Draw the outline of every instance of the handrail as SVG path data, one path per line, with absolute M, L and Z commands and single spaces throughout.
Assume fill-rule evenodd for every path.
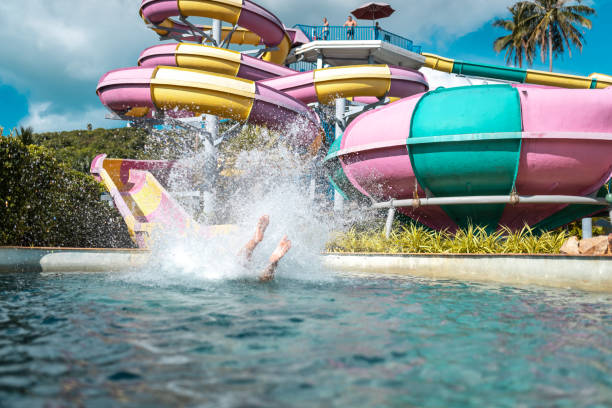
M 417 53 L 421 53 L 421 47 L 414 45 L 412 40 L 411 40 L 375 26 L 358 26 L 354 27 L 354 34 L 350 35 L 349 27 L 339 26 L 320 26 L 297 24 L 292 28 L 299 28 L 306 36 L 310 41 L 325 40 L 378 40 L 392 44 L 404 49 Z
M 576 196 L 560 195 L 544 195 L 522 196 L 513 194 L 505 196 L 475 196 L 453 197 L 439 197 L 393 200 L 375 203 L 371 206 L 374 209 L 409 207 L 451 205 L 467 205 L 490 204 L 564 204 L 591 205 L 608 206 L 612 205 L 604 198 L 597 198 Z
M 408 207 L 417 208 L 424 206 L 470 205 L 489 204 L 507 204 L 511 205 L 522 204 L 565 204 L 588 205 L 605 206 L 609 207 L 611 221 L 612 219 L 612 203 L 607 198 L 560 195 L 544 195 L 520 196 L 514 193 L 506 196 L 474 196 L 452 197 L 439 197 L 406 199 L 396 200 L 392 199 L 386 202 L 377 202 L 372 204 L 371 209 L 388 209 L 387 217 L 385 225 L 385 236 L 389 239 L 391 232 L 393 223 L 395 218 L 396 208 Z

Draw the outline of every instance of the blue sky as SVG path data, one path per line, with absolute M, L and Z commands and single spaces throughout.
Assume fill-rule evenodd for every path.
M 33 126 L 36 131 L 83 129 L 89 122 L 95 126 L 116 127 L 122 124 L 104 119 L 105 111 L 94 92 L 100 76 L 111 69 L 135 65 L 137 57 L 142 49 L 158 43 L 156 36 L 145 27 L 138 15 L 139 0 L 1 0 L 0 5 L 0 24 L 3 28 L 3 39 L 0 43 L 0 125 L 7 130 L 18 125 Z M 496 55 L 492 48 L 492 41 L 504 32 L 490 26 L 494 17 L 508 17 L 507 7 L 515 1 L 509 0 L 388 0 L 397 11 L 392 17 L 381 21 L 383 28 L 412 39 L 426 51 L 457 59 L 504 65 L 504 54 Z M 583 55 L 575 52 L 573 57 L 555 61 L 555 71 L 587 75 L 593 72 L 612 74 L 612 58 L 609 45 L 610 31 L 608 25 L 612 18 L 612 0 L 591 0 L 587 3 L 598 9 L 598 16 L 593 19 L 594 29 L 586 33 L 587 43 Z M 342 24 L 349 11 L 365 1 L 351 0 L 331 2 L 327 0 L 312 0 L 308 2 L 292 0 L 258 0 L 260 4 L 272 11 L 289 27 L 297 23 L 317 24 L 325 14 L 332 24 Z M 547 64 L 538 63 L 534 68 L 547 70 Z

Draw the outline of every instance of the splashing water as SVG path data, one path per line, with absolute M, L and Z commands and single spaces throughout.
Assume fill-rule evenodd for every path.
M 239 152 L 233 159 L 230 175 L 225 177 L 225 188 L 221 189 L 216 181 L 215 166 L 210 166 L 210 152 L 202 150 L 195 151 L 193 142 L 177 144 L 170 137 L 165 153 L 178 158 L 176 170 L 172 172 L 168 184 L 169 191 L 188 191 L 214 188 L 217 212 L 215 216 L 199 213 L 197 208 L 185 206 L 198 221 L 213 219 L 218 222 L 235 224 L 237 228 L 229 234 L 206 238 L 169 231 L 156 238 L 151 264 L 140 273 L 132 274 L 130 279 L 147 280 L 158 285 L 179 280 L 185 283 L 202 280 L 237 279 L 255 279 L 267 265 L 268 258 L 285 234 L 292 242 L 292 248 L 279 265 L 277 276 L 298 279 L 328 279 L 320 265 L 319 256 L 325 245 L 335 224 L 335 218 L 314 202 L 309 191 L 313 159 L 299 154 L 278 141 L 278 135 L 265 129 L 258 129 L 260 141 L 253 148 Z M 252 236 L 259 217 L 265 214 L 269 215 L 270 223 L 263 241 L 255 250 L 252 262 L 247 265 L 237 254 Z M 158 145 L 163 134 L 157 132 L 154 136 Z

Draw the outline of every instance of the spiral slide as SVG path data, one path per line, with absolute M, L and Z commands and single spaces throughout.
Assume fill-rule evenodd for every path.
M 139 60 L 140 67 L 173 66 L 238 77 L 254 81 L 287 94 L 305 103 L 329 103 L 339 97 L 390 97 L 401 98 L 410 96 L 428 89 L 427 81 L 420 72 L 405 68 L 383 65 L 366 65 L 326 68 L 305 72 L 300 72 L 255 58 L 230 50 L 198 44 L 170 44 L 151 47 L 141 53 Z
M 230 43 L 263 44 L 269 49 L 260 59 L 226 49 L 198 44 L 167 44 L 150 47 L 141 53 L 137 67 L 114 70 L 104 75 L 99 81 L 97 92 L 102 103 L 118 115 L 135 118 L 152 117 L 156 111 L 163 111 L 170 116 L 184 117 L 190 115 L 208 114 L 264 126 L 281 131 L 290 143 L 300 151 L 314 154 L 320 147 L 323 134 L 320 121 L 316 113 L 305 104 L 314 102 L 329 103 L 338 97 L 401 98 L 427 91 L 428 85 L 423 75 L 414 70 L 383 65 L 328 68 L 306 72 L 297 72 L 282 66 L 293 43 L 304 41 L 297 32 L 289 33 L 275 16 L 248 0 L 142 0 L 141 16 L 159 35 L 169 35 L 171 30 L 190 31 L 186 17 L 204 17 L 217 19 L 242 27 L 231 32 Z M 117 165 L 113 160 L 103 158 L 92 164 L 92 173 L 106 184 L 139 246 L 147 246 L 153 231 L 159 227 L 177 230 L 199 229 L 194 222 L 156 179 L 158 175 L 141 162 L 123 161 L 123 171 L 109 171 Z M 230 34 L 226 29 L 223 36 Z

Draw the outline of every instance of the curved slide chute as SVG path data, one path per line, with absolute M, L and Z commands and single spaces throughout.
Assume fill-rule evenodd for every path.
M 182 68 L 195 69 L 207 72 L 222 74 L 255 81 L 282 76 L 292 75 L 297 72 L 289 68 L 246 55 L 239 52 L 227 49 L 197 44 L 180 43 L 159 45 L 148 48 L 141 53 L 138 62 L 139 66 L 146 67 L 167 66 L 174 66 Z
M 228 76 L 181 68 L 160 66 L 156 68 L 145 68 L 139 67 L 115 70 L 106 74 L 99 82 L 97 92 L 103 104 L 112 110 L 122 115 L 134 117 L 146 117 L 156 110 L 186 112 L 193 114 L 211 114 L 255 124 L 261 124 L 277 130 L 294 134 L 290 140 L 297 147 L 316 151 L 320 143 L 320 131 L 319 120 L 315 113 L 304 104 L 296 99 L 253 81 Z M 299 132 L 293 132 L 297 125 Z
M 231 232 L 235 227 L 228 225 L 202 226 L 195 221 L 169 193 L 161 183 L 167 183 L 171 171 L 177 167 L 174 161 L 146 160 L 108 159 L 106 155 L 102 154 L 94 158 L 92 162 L 90 172 L 99 181 L 103 183 L 114 200 L 115 204 L 125 221 L 130 235 L 136 244 L 142 248 L 150 247 L 156 234 L 164 232 L 170 225 L 178 234 L 187 232 L 208 237 Z
M 145 67 L 153 67 L 161 65 L 195 69 L 253 80 L 287 94 L 306 103 L 329 103 L 340 97 L 385 97 L 403 98 L 428 90 L 427 80 L 420 72 L 407 68 L 384 65 L 364 65 L 326 68 L 305 72 L 300 72 L 226 49 L 194 44 L 172 44 L 151 47 L 143 51 L 139 59 L 139 65 Z
M 384 65 L 363 65 L 359 66 L 353 66 L 325 68 L 267 80 L 259 81 L 260 83 L 281 91 L 306 103 L 318 102 L 328 104 L 338 98 L 371 97 L 381 98 L 385 96 L 403 98 L 411 96 L 428 90 L 428 84 L 425 78 L 420 72 L 407 68 Z
M 426 59 L 424 66 L 436 70 L 443 72 L 489 79 L 521 83 L 573 89 L 602 89 L 612 86 L 612 77 L 601 74 L 593 74 L 588 77 L 535 70 L 468 62 L 455 60 L 428 53 L 421 53 Z
M 276 50 L 266 52 L 263 57 L 264 60 L 278 64 L 283 64 L 291 48 L 292 41 L 284 26 L 277 17 L 264 8 L 248 0 L 142 0 L 140 12 L 142 17 L 147 21 L 161 27 L 176 27 L 181 24 L 170 19 L 174 17 L 200 17 L 217 19 L 243 28 L 257 35 L 263 44 L 269 48 L 276 48 Z M 188 29 L 187 25 L 182 25 L 182 29 Z
M 333 169 L 334 182 L 348 196 L 361 194 L 380 200 L 440 197 L 503 195 L 560 195 L 583 196 L 595 194 L 612 175 L 612 89 L 600 90 L 565 89 L 519 85 L 483 85 L 475 87 L 440 89 L 400 101 L 361 115 L 348 126 L 340 142 L 333 145 L 326 160 Z M 501 225 L 520 230 L 525 224 L 543 229 L 551 229 L 602 210 L 599 206 L 551 204 L 538 205 L 516 204 L 402 208 L 397 210 L 433 228 L 455 230 L 457 226 L 467 227 L 470 222 L 494 229 Z M 393 132 L 379 132 L 382 122 Z

